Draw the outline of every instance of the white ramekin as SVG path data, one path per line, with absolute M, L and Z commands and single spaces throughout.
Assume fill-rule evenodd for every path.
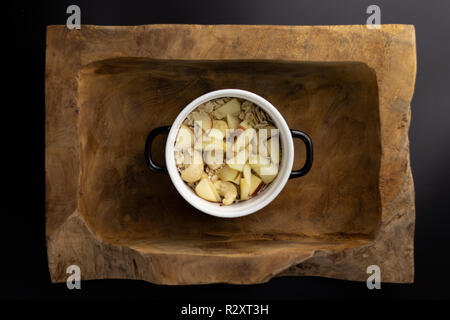
M 170 127 L 164 127 L 169 131 L 165 148 L 165 159 L 167 172 L 164 167 L 164 173 L 168 173 L 174 185 L 183 198 L 194 207 L 203 212 L 215 216 L 225 218 L 232 218 L 245 216 L 255 212 L 267 206 L 282 190 L 290 177 L 294 160 L 294 145 L 291 131 L 286 122 L 280 113 L 270 102 L 258 95 L 248 91 L 237 89 L 224 89 L 210 92 L 199 97 L 187 105 L 180 113 Z M 177 169 L 174 154 L 174 150 L 175 140 L 179 129 L 182 123 L 189 114 L 200 105 L 208 101 L 223 97 L 234 97 L 244 99 L 252 102 L 263 109 L 270 117 L 275 125 L 280 131 L 280 143 L 282 154 L 278 175 L 271 184 L 251 199 L 226 206 L 219 203 L 210 202 L 199 197 L 182 179 Z M 312 145 L 310 139 L 306 134 L 297 131 L 295 132 L 303 134 L 300 138 L 305 141 L 308 155 L 305 165 L 294 177 L 306 174 L 310 169 L 312 162 Z M 152 162 L 150 153 L 151 147 L 151 140 L 159 133 L 155 133 L 151 139 L 147 138 L 146 151 L 147 163 Z M 153 166 L 149 165 L 150 169 L 154 170 Z

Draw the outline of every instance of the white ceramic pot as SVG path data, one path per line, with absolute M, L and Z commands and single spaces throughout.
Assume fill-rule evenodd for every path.
M 232 218 L 245 216 L 255 212 L 265 207 L 273 200 L 277 197 L 287 183 L 288 179 L 303 176 L 310 170 L 313 158 L 313 150 L 311 139 L 303 132 L 289 129 L 288 125 L 280 113 L 270 102 L 258 95 L 248 91 L 237 89 L 225 89 L 210 92 L 199 97 L 187 105 L 179 114 L 171 126 L 160 127 L 152 130 L 149 134 L 146 142 L 145 151 L 147 163 L 150 169 L 156 172 L 161 173 L 168 174 L 174 185 L 183 198 L 193 206 L 203 212 L 215 216 L 225 218 Z M 278 175 L 265 189 L 260 192 L 253 198 L 226 206 L 219 203 L 210 202 L 199 197 L 182 179 L 177 169 L 174 154 L 174 150 L 175 140 L 179 129 L 182 123 L 189 114 L 200 105 L 211 100 L 223 97 L 234 97 L 244 99 L 252 102 L 263 109 L 270 117 L 275 125 L 280 131 L 280 143 L 282 154 Z M 153 162 L 151 154 L 151 143 L 158 134 L 168 134 L 165 150 L 165 157 L 166 167 L 159 166 Z M 305 164 L 302 169 L 293 171 L 294 153 L 293 136 L 302 139 L 306 147 L 307 155 Z

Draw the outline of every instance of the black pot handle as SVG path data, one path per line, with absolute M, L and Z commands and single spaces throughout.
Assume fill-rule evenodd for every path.
M 304 166 L 299 170 L 292 170 L 289 179 L 296 178 L 303 176 L 309 172 L 311 168 L 313 160 L 313 147 L 311 139 L 308 135 L 303 132 L 296 130 L 294 130 L 290 129 L 293 138 L 299 138 L 304 142 L 306 149 L 306 158 Z
M 149 133 L 146 140 L 145 149 L 145 155 L 148 168 L 155 172 L 163 174 L 168 174 L 167 168 L 163 166 L 160 166 L 155 163 L 154 162 L 152 158 L 151 152 L 151 148 L 153 141 L 155 137 L 161 134 L 168 134 L 171 128 L 171 126 L 163 126 L 154 129 Z

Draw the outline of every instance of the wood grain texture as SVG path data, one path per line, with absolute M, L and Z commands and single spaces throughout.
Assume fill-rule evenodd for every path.
M 382 282 L 413 282 L 414 191 L 409 161 L 408 130 L 416 67 L 414 27 L 402 25 L 387 25 L 372 31 L 363 26 L 320 26 L 314 27 L 254 26 L 150 25 L 134 27 L 111 27 L 83 26 L 81 30 L 69 30 L 62 26 L 49 26 L 47 31 L 46 85 L 46 228 L 49 264 L 52 281 L 65 281 L 67 265 L 79 264 L 83 279 L 114 278 L 140 279 L 162 284 L 226 283 L 260 283 L 281 275 L 311 275 L 353 280 L 366 280 L 366 267 L 375 263 L 382 269 Z M 306 176 L 289 182 L 283 191 L 268 207 L 253 215 L 236 219 L 222 219 L 209 216 L 195 210 L 178 195 L 169 178 L 147 171 L 143 155 L 144 140 L 149 130 L 157 126 L 170 124 L 182 108 L 193 99 L 211 90 L 230 87 L 250 90 L 265 97 L 279 109 L 291 128 L 303 130 L 312 136 L 316 152 L 313 170 Z M 301 165 L 303 150 L 300 146 L 296 151 L 296 164 Z M 163 138 L 154 147 L 162 160 Z

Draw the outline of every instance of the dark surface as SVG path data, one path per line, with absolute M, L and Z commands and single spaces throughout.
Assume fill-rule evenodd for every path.
M 27 169 L 18 170 L 9 186 L 10 193 L 3 214 L 14 219 L 13 223 L 2 225 L 10 240 L 2 243 L 2 265 L 10 269 L 1 293 L 3 298 L 64 299 L 125 298 L 174 299 L 270 299 L 421 298 L 450 298 L 449 258 L 450 246 L 450 124 L 450 72 L 450 2 L 446 0 L 412 1 L 375 1 L 381 8 L 381 23 L 386 24 L 393 23 L 414 24 L 416 28 L 418 69 L 415 92 L 412 104 L 412 119 L 410 132 L 412 169 L 416 192 L 415 283 L 410 285 L 382 284 L 382 290 L 367 290 L 365 283 L 352 282 L 320 278 L 276 278 L 266 284 L 247 286 L 219 285 L 170 287 L 154 285 L 140 281 L 104 280 L 82 282 L 82 290 L 68 290 L 65 284 L 50 284 L 45 244 L 45 211 L 44 136 L 45 114 L 44 102 L 45 26 L 51 24 L 65 24 L 67 18 L 66 7 L 72 4 L 80 5 L 82 14 L 82 24 L 115 25 L 131 25 L 161 23 L 313 25 L 363 24 L 367 20 L 366 8 L 375 2 L 362 0 L 342 1 L 202 1 L 129 1 L 79 1 L 17 2 L 9 6 L 7 15 L 10 28 L 3 32 L 14 36 L 12 55 L 17 61 L 13 75 L 14 90 L 7 93 L 12 95 L 12 121 L 2 120 L 7 124 L 20 124 L 20 130 L 13 126 L 8 132 L 14 137 L 8 152 L 15 167 Z M 11 66 L 10 61 L 4 60 L 4 66 Z M 29 146 L 22 148 L 26 138 Z M 25 158 L 25 153 L 35 156 Z

